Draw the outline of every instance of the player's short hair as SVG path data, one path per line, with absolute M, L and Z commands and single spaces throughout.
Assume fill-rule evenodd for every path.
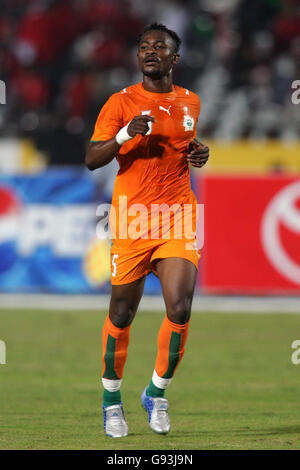
M 166 27 L 165 25 L 155 22 L 145 27 L 144 31 L 139 35 L 137 40 L 137 44 L 140 45 L 142 38 L 147 31 L 158 30 L 166 33 L 172 38 L 175 45 L 175 52 L 177 53 L 179 49 L 181 44 L 181 40 L 175 31 L 172 30 Z

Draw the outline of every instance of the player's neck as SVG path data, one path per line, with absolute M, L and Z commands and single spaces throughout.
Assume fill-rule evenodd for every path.
M 143 88 L 147 91 L 155 93 L 167 93 L 172 92 L 173 88 L 173 84 L 172 75 L 171 73 L 159 79 L 153 79 L 150 77 L 144 75 L 143 78 Z

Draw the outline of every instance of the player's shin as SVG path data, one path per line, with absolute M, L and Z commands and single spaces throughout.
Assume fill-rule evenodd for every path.
M 152 378 L 146 392 L 147 396 L 158 397 L 163 397 L 167 386 L 171 383 L 174 373 L 180 362 L 184 354 L 186 339 L 187 341 L 189 322 L 182 325 L 177 324 L 170 321 L 166 315 L 159 331 L 157 343 L 158 348 L 155 366 Z
M 109 406 L 121 403 L 121 394 L 120 389 L 122 381 L 123 373 L 124 368 L 127 356 L 127 352 L 129 341 L 130 326 L 123 328 L 116 327 L 107 316 L 103 327 L 102 338 L 102 345 L 103 349 L 102 358 L 103 367 L 102 374 L 102 383 L 104 388 L 103 397 L 103 406 Z

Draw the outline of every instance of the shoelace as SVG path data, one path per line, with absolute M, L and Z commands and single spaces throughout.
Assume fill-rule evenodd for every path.
M 161 417 L 163 418 L 167 418 L 167 410 L 162 409 L 158 409 L 160 410 L 157 410 L 157 414 Z
M 166 404 L 165 405 L 162 401 L 162 403 L 159 403 L 159 404 L 156 411 L 157 411 L 157 413 L 160 417 L 168 419 L 166 418 L 168 417 L 167 412 L 168 410 Z
M 113 410 L 112 415 L 110 417 L 111 422 L 116 425 L 121 425 L 123 421 L 123 416 L 121 411 L 119 411 Z
M 115 423 L 116 424 L 120 424 L 122 423 L 122 419 L 121 416 L 117 415 L 119 416 L 113 416 L 111 417 L 111 421 Z

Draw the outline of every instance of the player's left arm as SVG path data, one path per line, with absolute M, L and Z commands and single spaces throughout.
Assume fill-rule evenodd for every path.
M 187 156 L 187 161 L 193 166 L 199 168 L 203 167 L 207 162 L 209 158 L 209 148 L 205 145 L 200 142 L 195 138 L 190 142 L 189 147 L 189 152 Z

